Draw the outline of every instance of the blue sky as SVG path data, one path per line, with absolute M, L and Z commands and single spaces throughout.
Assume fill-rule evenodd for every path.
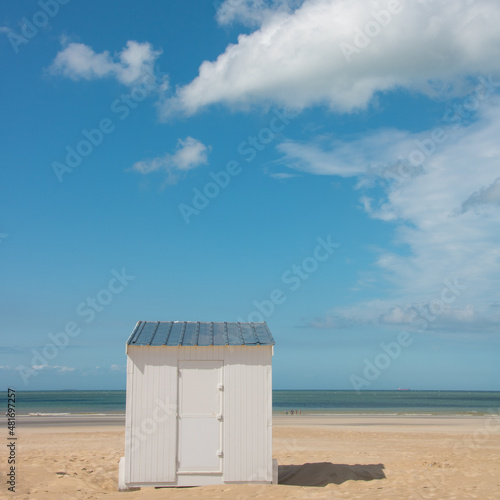
M 125 341 L 138 320 L 267 321 L 276 341 L 273 371 L 275 389 L 445 389 L 500 390 L 499 336 L 500 108 L 500 5 L 494 0 L 349 1 L 345 0 L 261 0 L 117 2 L 39 1 L 6 2 L 0 14 L 2 188 L 0 229 L 1 319 L 0 377 L 3 385 L 23 390 L 54 389 L 122 389 L 125 385 Z

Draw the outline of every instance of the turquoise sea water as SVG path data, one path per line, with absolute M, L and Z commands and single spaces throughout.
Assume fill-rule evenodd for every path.
M 373 413 L 382 414 L 485 414 L 492 411 L 496 413 L 500 412 L 500 392 L 441 391 L 417 391 L 397 390 L 390 391 L 273 391 L 273 413 L 279 413 L 292 409 L 301 411 L 308 414 L 322 414 L 326 413 L 345 414 L 351 413 L 360 414 Z
M 460 414 L 477 415 L 500 412 L 500 392 L 424 391 L 363 391 L 359 393 L 352 391 L 287 391 L 275 390 L 273 394 L 273 413 L 278 414 L 291 410 L 300 410 L 304 414 Z M 125 391 L 17 391 L 16 414 L 43 413 L 81 413 L 104 414 L 123 414 L 125 410 Z M 0 411 L 7 410 L 7 393 L 3 391 L 0 395 Z

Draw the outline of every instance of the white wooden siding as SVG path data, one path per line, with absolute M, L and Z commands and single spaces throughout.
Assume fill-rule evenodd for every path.
M 176 451 L 177 369 L 177 360 L 154 348 L 134 348 L 129 350 L 127 382 L 126 434 L 128 438 L 126 442 L 126 471 L 130 482 L 156 482 L 175 481 L 176 473 Z
M 272 388 L 271 373 L 272 346 L 258 347 L 244 347 L 228 348 L 225 365 L 225 445 L 224 481 L 272 481 L 272 413 L 270 393 Z
M 224 362 L 223 421 L 223 474 L 220 482 L 272 482 L 272 375 L 271 368 L 272 346 L 176 347 L 128 346 L 126 420 L 126 483 L 175 483 L 177 467 L 177 369 L 179 360 L 218 360 Z

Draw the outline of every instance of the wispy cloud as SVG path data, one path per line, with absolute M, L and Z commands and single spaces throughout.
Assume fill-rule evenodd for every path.
M 324 316 L 308 322 L 307 326 L 320 330 L 342 330 L 357 327 L 377 327 L 389 330 L 425 331 L 427 333 L 466 335 L 498 335 L 498 330 L 500 323 L 500 308 L 498 303 L 491 304 L 486 308 L 465 302 L 461 305 L 448 305 L 440 306 L 438 315 L 430 310 L 438 298 L 410 303 L 406 303 L 401 300 L 382 300 L 364 301 L 344 307 L 335 307 Z
M 200 141 L 189 136 L 184 139 L 179 139 L 174 152 L 150 159 L 143 160 L 135 163 L 132 167 L 133 170 L 144 175 L 159 171 L 168 173 L 167 182 L 171 184 L 176 183 L 179 179 L 181 175 L 199 166 L 208 164 L 208 154 L 211 148 L 205 145 Z
M 298 176 L 295 174 L 288 173 L 282 172 L 278 172 L 276 173 L 272 173 L 268 174 L 270 177 L 275 179 L 282 180 L 293 178 Z
M 296 7 L 302 3 L 302 0 L 224 0 L 218 7 L 216 14 L 216 20 L 221 25 L 229 25 L 235 23 L 239 23 L 253 27 L 261 25 L 264 21 L 277 13 L 290 13 Z
M 482 106 L 474 121 L 463 127 L 443 126 L 440 130 L 440 143 L 431 145 L 429 139 L 435 131 L 427 131 L 416 134 L 394 130 L 384 130 L 366 137 L 327 145 L 320 141 L 304 144 L 285 143 L 279 147 L 285 154 L 284 163 L 295 169 L 317 175 L 357 176 L 361 207 L 370 217 L 393 222 L 395 229 L 395 242 L 406 250 L 399 253 L 381 249 L 375 261 L 375 285 L 390 287 L 385 300 L 360 302 L 348 308 L 335 307 L 313 325 L 317 327 L 342 328 L 355 324 L 404 325 L 419 311 L 417 306 L 439 296 L 440 284 L 444 279 L 458 276 L 468 289 L 453 305 L 446 305 L 431 329 L 471 330 L 498 328 L 500 317 L 497 305 L 500 301 L 500 253 L 497 234 L 500 223 L 500 181 L 498 176 L 500 123 L 500 97 L 492 96 L 487 105 Z M 412 170 L 407 155 L 416 149 L 416 144 L 427 145 L 428 150 L 422 163 Z M 385 177 L 388 170 L 401 161 L 407 161 L 401 178 Z
M 43 365 L 34 365 L 33 364 L 32 369 L 36 371 L 51 371 L 59 373 L 66 373 L 75 371 L 75 368 L 73 367 L 54 365 L 49 365 L 45 364 Z
M 500 176 L 492 184 L 473 193 L 468 199 L 463 202 L 459 213 L 464 213 L 482 206 L 500 206 Z

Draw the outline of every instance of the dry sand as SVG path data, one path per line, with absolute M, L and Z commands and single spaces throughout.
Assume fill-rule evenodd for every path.
M 91 499 L 118 499 L 122 500 L 171 498 L 193 500 L 198 498 L 235 500 L 248 498 L 269 499 L 289 499 L 304 498 L 327 499 L 500 499 L 500 417 L 414 417 L 338 416 L 332 417 L 276 416 L 273 428 L 273 455 L 280 463 L 278 485 L 235 485 L 172 489 L 144 488 L 137 492 L 117 493 L 118 461 L 123 454 L 124 434 L 123 426 L 104 425 L 66 426 L 63 418 L 58 426 L 23 426 L 18 428 L 18 474 L 15 498 L 48 500 Z M 10 498 L 3 479 L 0 498 Z M 6 459 L 0 461 L 1 476 L 5 479 Z

